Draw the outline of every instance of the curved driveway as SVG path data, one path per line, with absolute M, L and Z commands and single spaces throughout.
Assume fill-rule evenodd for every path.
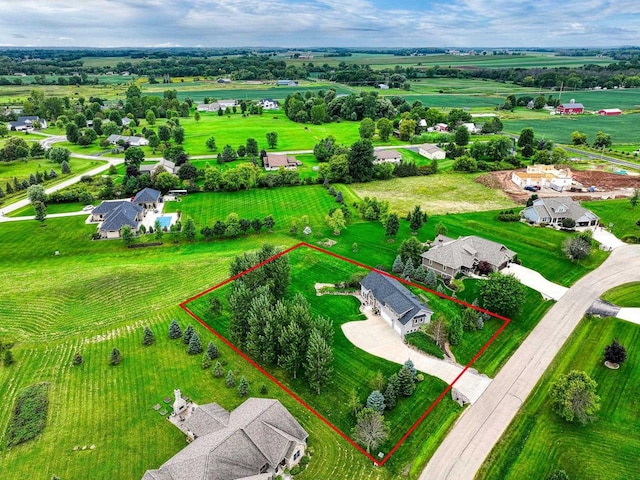
M 438 449 L 420 476 L 420 480 L 472 480 L 481 465 L 510 423 L 568 337 L 573 331 L 591 304 L 604 292 L 618 285 L 634 281 L 640 281 L 640 246 L 626 245 L 615 249 L 602 265 L 575 283 L 549 311 L 496 376 L 482 396 L 464 412 Z M 508 327 L 502 334 L 509 335 Z

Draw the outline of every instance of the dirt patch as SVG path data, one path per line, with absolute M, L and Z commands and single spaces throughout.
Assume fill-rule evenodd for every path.
M 590 170 L 588 171 L 573 171 L 573 175 L 574 179 L 586 187 L 594 186 L 598 189 L 607 191 L 625 188 L 640 188 L 640 176 L 621 175 L 595 170 Z

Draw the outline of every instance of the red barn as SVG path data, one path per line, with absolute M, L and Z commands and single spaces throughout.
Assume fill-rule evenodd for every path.
M 584 106 L 580 103 L 576 103 L 572 102 L 570 103 L 562 104 L 557 107 L 556 112 L 562 114 L 580 114 L 584 113 Z
M 622 111 L 621 110 L 617 108 L 612 108 L 614 109 L 602 109 L 598 110 L 598 115 L 605 116 L 610 116 L 621 115 Z

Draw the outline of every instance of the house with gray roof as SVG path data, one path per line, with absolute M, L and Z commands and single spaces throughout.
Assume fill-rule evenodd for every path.
M 149 145 L 149 140 L 143 137 L 133 136 L 129 136 L 114 134 L 107 136 L 107 140 L 111 145 L 127 144 L 130 146 L 134 146 L 139 147 Z
M 403 285 L 393 277 L 373 271 L 360 281 L 362 297 L 365 305 L 370 307 L 377 313 L 403 338 L 408 333 L 417 331 L 421 326 L 429 323 L 433 312 L 428 306 L 423 303 Z
M 498 271 L 504 268 L 515 259 L 517 254 L 503 245 L 477 236 L 467 236 L 454 239 L 439 234 L 432 243 L 430 249 L 421 255 L 424 269 L 433 271 L 442 278 L 454 278 L 459 273 L 465 274 L 474 273 L 478 270 L 478 265 L 482 262 L 493 271 Z
M 530 207 L 525 208 L 522 215 L 527 220 L 532 223 L 537 224 L 545 223 L 553 226 L 561 226 L 564 219 L 569 218 L 575 221 L 576 226 L 580 227 L 593 226 L 597 226 L 599 217 L 592 212 L 584 208 L 577 202 L 568 197 L 550 197 L 536 199 Z
M 373 162 L 374 165 L 384 163 L 392 163 L 396 165 L 400 164 L 402 161 L 402 156 L 398 150 L 392 149 L 378 149 L 374 151 L 374 156 L 375 158 Z
M 233 411 L 228 412 L 217 404 L 213 403 L 197 407 L 180 428 L 187 433 L 189 444 L 157 469 L 146 471 L 141 480 L 272 480 L 282 473 L 298 464 L 305 451 L 308 434 L 283 405 L 275 399 L 250 398 Z
M 180 167 L 176 167 L 175 163 L 170 161 L 163 158 L 156 163 L 142 164 L 140 165 L 139 170 L 140 174 L 150 174 L 156 170 L 165 171 L 174 175 L 177 175 Z M 164 170 L 160 170 L 161 167 Z
M 28 131 L 35 129 L 35 126 L 39 125 L 38 129 L 39 128 L 47 128 L 47 124 L 46 120 L 37 116 L 19 116 L 16 121 L 7 123 L 7 126 L 10 131 Z
M 139 191 L 135 196 L 131 202 L 145 209 L 150 210 L 156 209 L 161 201 L 161 192 L 157 190 L 148 187 Z
M 446 156 L 446 152 L 435 144 L 426 143 L 418 146 L 418 153 L 423 156 L 432 160 L 436 159 L 437 160 L 443 160 Z
M 129 225 L 134 232 L 138 232 L 140 224 L 144 217 L 144 208 L 127 200 L 117 200 L 115 201 L 104 201 L 91 211 L 91 221 L 100 223 L 98 227 L 98 232 L 101 238 L 121 238 L 121 230 L 125 225 Z

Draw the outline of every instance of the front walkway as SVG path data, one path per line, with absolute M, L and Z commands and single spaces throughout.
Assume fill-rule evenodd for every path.
M 628 308 L 622 307 L 615 317 L 640 325 L 640 308 Z
M 620 247 L 625 245 L 625 243 L 619 239 L 609 231 L 604 229 L 601 227 L 594 227 L 596 228 L 591 228 L 593 233 L 593 239 L 599 242 L 607 250 L 612 250 Z
M 541 274 L 534 270 L 512 263 L 501 271 L 506 274 L 512 274 L 526 286 L 540 292 L 545 299 L 552 299 L 556 301 L 560 299 L 565 294 L 568 289 L 562 286 L 546 280 Z
M 449 384 L 455 381 L 462 372 L 464 367 L 430 356 L 409 348 L 395 331 L 379 316 L 374 314 L 367 308 L 360 309 L 367 316 L 367 320 L 351 322 L 342 325 L 342 329 L 347 339 L 357 347 L 373 355 L 401 365 L 408 360 L 412 360 L 417 370 L 441 379 Z M 455 383 L 454 388 L 473 404 L 480 396 L 492 381 L 485 375 L 478 374 L 471 370 L 467 370 Z

